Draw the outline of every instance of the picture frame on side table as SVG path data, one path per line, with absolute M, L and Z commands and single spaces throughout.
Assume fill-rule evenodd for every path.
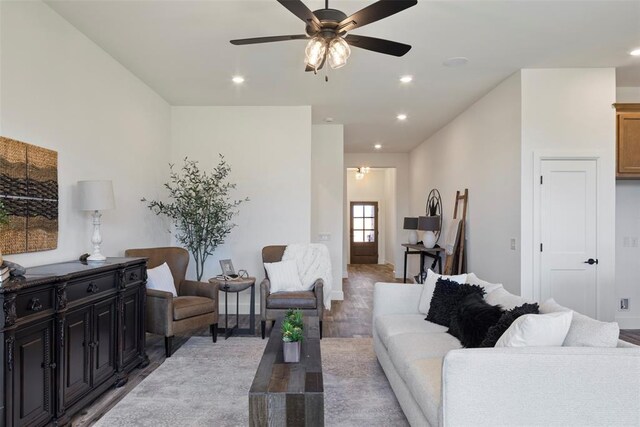
M 227 276 L 234 276 L 236 273 L 231 259 L 229 259 L 219 260 L 222 272 L 222 275 Z

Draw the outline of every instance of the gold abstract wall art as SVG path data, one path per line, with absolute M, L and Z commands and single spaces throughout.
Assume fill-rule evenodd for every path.
M 0 196 L 9 214 L 9 224 L 0 225 L 0 251 L 4 254 L 12 254 L 49 250 L 57 248 L 58 228 L 58 185 L 57 152 L 0 136 Z

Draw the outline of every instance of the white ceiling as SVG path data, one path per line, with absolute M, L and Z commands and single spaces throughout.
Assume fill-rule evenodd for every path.
M 640 57 L 629 57 L 631 48 L 640 47 L 640 0 L 576 1 L 484 1 L 420 1 L 416 7 L 352 32 L 411 44 L 414 48 L 404 57 L 398 58 L 355 49 L 346 67 L 329 72 L 329 83 L 321 76 L 303 72 L 304 40 L 249 46 L 232 46 L 227 40 L 238 38 L 304 33 L 304 24 L 274 0 L 74 1 L 57 0 L 46 2 L 55 10 L 173 105 L 313 105 L 313 123 L 323 123 L 327 116 L 345 125 L 345 152 L 373 151 L 373 143 L 382 143 L 386 152 L 405 152 L 419 144 L 505 78 L 520 68 L 577 67 L 618 67 L 618 86 L 640 86 Z M 373 1 L 335 0 L 329 6 L 351 14 Z M 442 67 L 443 60 L 456 56 L 466 56 L 471 61 L 464 68 Z M 410 85 L 400 85 L 398 77 L 409 73 L 416 78 Z M 235 86 L 230 80 L 235 73 L 246 77 L 245 85 Z M 323 0 L 306 0 L 312 10 L 323 7 Z M 397 122 L 397 113 L 409 114 L 407 122 Z

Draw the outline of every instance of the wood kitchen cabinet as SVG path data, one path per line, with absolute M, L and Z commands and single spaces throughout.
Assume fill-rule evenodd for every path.
M 0 359 L 0 426 L 55 426 L 67 424 L 72 416 L 111 387 L 123 385 L 130 371 L 148 364 L 145 347 L 146 258 L 108 258 L 105 263 L 89 264 L 76 261 L 29 268 L 24 278 L 13 278 L 0 288 L 0 344 L 3 348 Z
M 618 179 L 640 179 L 640 104 L 619 104 L 613 104 L 616 109 L 617 145 L 617 162 L 616 175 Z

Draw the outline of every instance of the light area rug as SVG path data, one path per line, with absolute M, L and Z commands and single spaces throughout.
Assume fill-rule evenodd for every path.
M 212 343 L 210 337 L 192 337 L 175 353 L 128 394 L 111 410 L 95 424 L 101 427 L 124 426 L 148 426 L 152 427 L 171 426 L 248 426 L 248 393 L 267 341 L 257 338 L 232 338 Z M 321 342 L 325 396 L 325 426 L 409 426 L 374 353 L 371 338 L 325 338 Z

